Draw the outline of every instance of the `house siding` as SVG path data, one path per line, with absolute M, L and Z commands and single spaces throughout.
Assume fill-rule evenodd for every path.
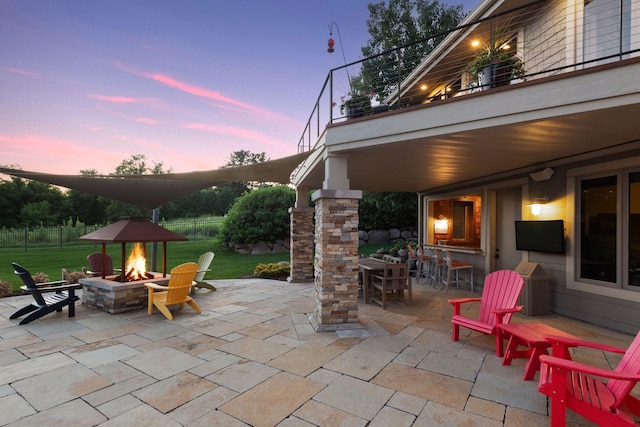
M 636 334 L 640 328 L 640 303 L 620 298 L 615 298 L 567 288 L 567 256 L 563 255 L 537 252 L 528 252 L 525 257 L 527 261 L 540 264 L 549 277 L 549 308 L 551 312 L 627 333 Z M 546 195 L 550 200 L 543 208 L 542 214 L 534 219 L 551 220 L 561 219 L 565 221 L 565 232 L 567 236 L 567 248 L 575 244 L 575 237 L 570 229 L 579 218 L 567 219 L 567 170 L 578 167 L 587 167 L 630 157 L 640 156 L 640 150 L 630 151 L 588 160 L 575 161 L 561 166 L 553 165 L 554 173 L 551 179 L 538 182 L 528 180 L 529 200 Z M 491 250 L 484 254 L 453 253 L 456 260 L 470 262 L 474 265 L 474 272 L 476 289 L 481 290 L 485 275 L 489 273 L 486 268 Z M 523 217 L 527 218 L 526 206 L 523 206 Z M 482 218 L 482 222 L 491 222 L 491 218 Z M 470 191 L 477 191 L 478 186 L 474 186 Z M 465 191 L 459 188 L 456 192 Z M 571 162 L 570 158 L 564 162 Z
M 550 310 L 555 313 L 632 334 L 637 333 L 640 328 L 640 303 L 618 298 L 614 298 L 566 288 L 566 257 L 561 255 L 529 252 L 528 261 L 539 263 L 550 277 Z M 567 194 L 566 190 L 567 170 L 572 168 L 590 166 L 640 155 L 640 151 L 636 150 L 609 156 L 604 156 L 596 160 L 575 162 L 564 166 L 554 167 L 554 174 L 551 180 L 540 182 L 531 182 L 530 187 L 530 197 L 537 197 L 543 194 L 548 195 L 551 207 L 551 212 L 544 212 L 540 219 L 563 219 L 567 222 L 566 213 Z M 567 245 L 575 245 L 575 237 L 570 230 L 566 230 L 571 238 L 567 240 Z M 572 224 L 579 219 L 576 213 L 576 218 L 568 223 Z
M 564 66 L 567 55 L 568 44 L 567 35 L 566 17 L 567 10 L 564 2 L 549 2 L 539 19 L 533 21 L 519 32 L 523 42 L 519 42 L 518 51 L 523 57 L 527 74 L 534 74 L 540 72 L 544 69 L 551 70 Z M 556 70 L 537 75 L 536 78 L 558 74 L 564 71 Z

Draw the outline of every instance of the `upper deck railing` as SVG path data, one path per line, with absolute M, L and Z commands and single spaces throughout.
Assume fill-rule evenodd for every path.
M 330 70 L 323 84 L 298 144 L 298 152 L 304 152 L 312 148 L 327 125 L 366 115 L 428 103 L 507 85 L 514 87 L 519 83 L 633 57 L 640 56 L 640 0 L 597 0 L 573 3 L 559 0 L 539 0 L 510 10 L 499 10 L 485 18 L 465 23 L 455 29 Z M 363 80 L 355 81 L 354 76 L 365 76 Z

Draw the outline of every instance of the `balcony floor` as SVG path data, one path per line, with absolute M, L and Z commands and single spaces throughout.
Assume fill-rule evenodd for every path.
M 525 359 L 516 359 L 511 366 L 503 366 L 495 354 L 493 338 L 462 329 L 460 342 L 454 343 L 449 336 L 451 308 L 446 299 L 470 295 L 467 291 L 452 289 L 447 296 L 422 283 L 414 285 L 414 303 L 410 307 L 394 303 L 385 311 L 377 306 L 360 304 L 360 323 L 364 328 L 349 331 L 314 333 L 307 316 L 315 308 L 313 283 L 296 284 L 270 280 L 248 279 L 215 281 L 216 291 L 198 290 L 195 297 L 204 312 L 199 316 L 187 306 L 170 321 L 156 311 L 150 316 L 143 310 L 112 315 L 78 304 L 75 318 L 69 319 L 66 313 L 53 313 L 22 327 L 8 317 L 19 307 L 31 303 L 31 296 L 0 298 L 0 425 L 146 425 L 305 426 L 444 425 L 508 426 L 548 426 L 546 398 L 537 391 L 537 381 L 522 381 Z M 532 318 L 519 315 L 513 321 L 545 323 L 580 337 L 626 348 L 634 337 L 554 315 Z M 602 353 L 575 354 L 575 359 L 608 365 Z M 569 414 L 570 425 L 591 425 L 574 414 Z

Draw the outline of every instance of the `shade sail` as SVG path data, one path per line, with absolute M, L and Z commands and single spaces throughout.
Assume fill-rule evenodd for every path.
M 146 208 L 155 208 L 185 195 L 228 182 L 243 181 L 269 182 L 285 184 L 290 183 L 290 175 L 299 164 L 310 155 L 311 151 L 279 159 L 243 166 L 185 173 L 175 173 L 151 175 L 104 175 L 92 176 L 51 174 L 7 168 L 0 168 L 0 173 L 19 177 L 68 188 L 132 204 Z

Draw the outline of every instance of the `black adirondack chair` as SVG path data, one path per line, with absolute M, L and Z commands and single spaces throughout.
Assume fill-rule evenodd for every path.
M 61 312 L 64 306 L 69 306 L 68 313 L 69 317 L 75 317 L 75 307 L 74 303 L 80 298 L 75 295 L 75 290 L 82 286 L 78 284 L 74 284 L 64 285 L 65 281 L 49 282 L 36 284 L 28 271 L 23 267 L 16 263 L 12 263 L 15 273 L 21 278 L 24 283 L 22 289 L 31 293 L 35 301 L 31 304 L 20 309 L 10 316 L 10 319 L 16 319 L 26 314 L 31 313 L 20 322 L 20 325 L 26 324 L 54 311 Z M 45 297 L 42 293 L 55 292 Z

